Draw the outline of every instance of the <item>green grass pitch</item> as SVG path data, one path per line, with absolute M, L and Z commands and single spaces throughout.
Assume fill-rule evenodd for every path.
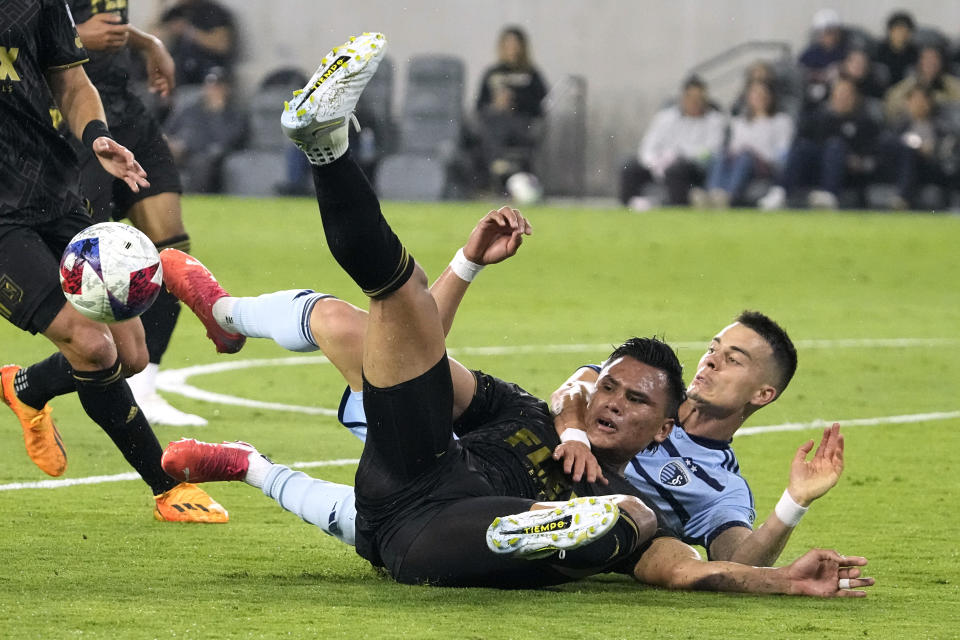
M 782 399 L 754 416 L 747 426 L 861 420 L 846 427 L 847 467 L 838 487 L 812 507 L 783 554 L 784 563 L 814 545 L 867 556 L 877 584 L 864 601 L 670 592 L 638 586 L 621 576 L 604 576 L 541 591 L 456 590 L 398 585 L 377 573 L 345 546 L 304 524 L 244 484 L 206 487 L 232 514 L 225 526 L 175 525 L 152 520 L 150 494 L 138 479 L 55 488 L 9 488 L 47 478 L 25 457 L 17 424 L 3 408 L 0 447 L 0 638 L 59 638 L 407 637 L 412 638 L 960 638 L 960 580 L 957 509 L 960 439 L 960 218 L 954 216 L 665 211 L 637 215 L 620 210 L 532 207 L 526 211 L 536 230 L 516 258 L 483 271 L 466 298 L 448 344 L 463 361 L 546 395 L 579 364 L 601 360 L 608 346 L 632 335 L 660 335 L 676 343 L 689 376 L 708 340 L 744 307 L 763 310 L 783 323 L 800 346 L 799 373 Z M 185 216 L 196 254 L 239 296 L 301 286 L 331 292 L 361 305 L 362 297 L 329 256 L 313 200 L 249 200 L 185 198 Z M 162 442 L 185 436 L 250 441 L 280 463 L 356 459 L 361 446 L 330 417 L 213 403 L 167 394 L 173 404 L 211 419 L 206 429 L 156 428 Z M 343 385 L 331 365 L 313 364 L 260 367 L 192 377 L 189 384 L 235 397 L 335 409 Z M 486 209 L 484 204 L 387 204 L 384 211 L 407 246 L 432 276 L 437 275 Z M 798 445 L 819 432 L 809 429 L 741 436 L 735 442 L 742 470 L 754 488 L 759 520 L 766 517 L 785 486 L 790 458 Z M 53 402 L 70 458 L 67 479 L 116 475 L 131 470 L 71 395 Z M 218 362 L 291 356 L 267 341 L 253 341 L 237 356 L 217 356 L 197 320 L 185 310 L 162 368 L 167 370 Z M 50 344 L 1 323 L 2 360 L 27 364 L 51 353 Z M 307 469 L 326 479 L 352 484 L 352 464 Z

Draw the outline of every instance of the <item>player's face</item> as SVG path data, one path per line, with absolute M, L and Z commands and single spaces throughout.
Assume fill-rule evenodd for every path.
M 669 434 L 674 422 L 667 414 L 668 394 L 668 379 L 666 373 L 630 357 L 624 357 L 606 365 L 601 372 L 586 410 L 586 429 L 594 454 L 603 462 L 617 465 L 624 464 L 653 441 L 662 442 Z
M 716 336 L 699 362 L 697 372 L 687 389 L 687 397 L 700 404 L 709 406 L 732 413 L 749 404 L 761 406 L 768 403 L 774 364 L 772 348 L 760 335 L 742 324 L 735 323 L 727 327 Z

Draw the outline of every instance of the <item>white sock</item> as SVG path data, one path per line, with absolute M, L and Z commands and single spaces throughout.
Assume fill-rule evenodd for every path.
M 262 489 L 266 477 L 273 466 L 272 462 L 264 458 L 259 452 L 253 451 L 248 458 L 248 470 L 244 480 L 247 484 Z
M 127 382 L 131 389 L 135 398 L 145 398 L 156 392 L 156 381 L 159 365 L 155 363 L 150 363 L 140 372 L 127 378 Z
M 297 515 L 305 521 L 318 527 L 326 533 L 349 545 L 354 545 L 356 512 L 353 487 L 324 481 L 293 470 L 285 466 L 272 464 L 261 488 L 264 494 L 274 499 L 284 509 Z
M 232 314 L 233 309 L 238 298 L 230 296 L 226 296 L 217 300 L 212 307 L 212 314 L 217 323 L 225 330 L 231 333 L 242 333 L 238 327 L 234 324 Z
M 225 330 L 256 338 L 269 338 L 285 349 L 296 352 L 310 352 L 318 350 L 310 328 L 310 317 L 313 307 L 318 300 L 330 296 L 307 289 L 298 289 L 274 292 L 254 297 L 220 298 L 213 306 L 213 316 Z

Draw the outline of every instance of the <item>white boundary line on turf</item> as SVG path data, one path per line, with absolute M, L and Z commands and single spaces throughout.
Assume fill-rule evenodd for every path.
M 838 421 L 844 429 L 856 426 L 875 426 L 939 421 L 960 418 L 960 411 L 937 412 L 833 421 L 817 420 L 805 423 L 786 423 L 778 425 L 747 427 L 741 429 L 736 433 L 737 437 L 787 431 L 797 431 L 822 428 Z M 140 479 L 136 473 L 129 472 L 122 474 L 60 479 L 0 485 L 0 491 L 28 489 L 50 489 Z M 337 459 L 333 460 L 298 462 L 287 465 L 293 468 L 307 468 L 354 465 L 358 463 L 360 459 Z
M 157 377 L 157 389 L 212 403 L 280 411 L 287 411 L 314 415 L 337 416 L 337 411 L 333 409 L 262 401 L 208 391 L 191 385 L 188 381 L 190 377 L 256 367 L 273 366 L 293 366 L 315 364 L 329 364 L 329 360 L 323 355 L 262 359 L 235 360 L 160 371 Z M 794 345 L 800 350 L 839 348 L 923 348 L 953 346 L 960 345 L 960 340 L 944 338 L 893 338 L 879 339 L 798 340 Z M 555 344 L 451 348 L 447 351 L 453 356 L 483 356 L 516 355 L 540 353 L 608 353 L 614 345 L 598 343 L 594 344 Z M 704 349 L 704 341 L 671 342 L 674 349 Z
M 189 377 L 262 366 L 288 366 L 312 364 L 330 364 L 325 356 L 300 356 L 254 360 L 241 360 L 201 365 L 159 372 L 157 383 L 159 389 L 210 402 L 239 406 L 297 412 L 313 415 L 337 416 L 336 410 L 319 407 L 311 407 L 259 401 L 206 391 L 186 383 Z M 800 349 L 853 348 L 916 348 L 960 345 L 960 340 L 943 338 L 894 338 L 880 339 L 798 340 L 794 345 Z M 448 350 L 451 355 L 489 356 L 540 353 L 571 353 L 604 352 L 610 349 L 611 344 L 571 344 L 467 347 Z M 27 489 L 47 489 L 140 479 L 136 473 L 128 472 L 120 474 L 48 480 L 0 485 L 0 491 Z M 916 423 L 960 418 L 960 411 L 951 411 L 844 420 L 838 421 L 845 427 Z M 834 421 L 815 420 L 807 423 L 794 423 L 742 428 L 737 432 L 738 437 L 773 432 L 808 430 L 828 426 Z M 299 468 L 352 465 L 358 463 L 359 459 L 339 459 L 324 461 L 297 462 L 288 466 Z M 672 342 L 676 349 L 702 349 L 704 343 L 700 341 Z

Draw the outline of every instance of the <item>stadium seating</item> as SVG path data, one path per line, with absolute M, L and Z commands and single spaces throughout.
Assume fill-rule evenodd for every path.
M 397 152 L 384 158 L 377 171 L 376 186 L 381 197 L 387 199 L 424 200 L 436 200 L 447 196 L 448 171 L 458 152 L 463 124 L 463 96 L 465 77 L 464 61 L 456 57 L 439 55 L 423 55 L 411 58 L 408 65 L 406 93 L 399 124 L 400 136 Z

